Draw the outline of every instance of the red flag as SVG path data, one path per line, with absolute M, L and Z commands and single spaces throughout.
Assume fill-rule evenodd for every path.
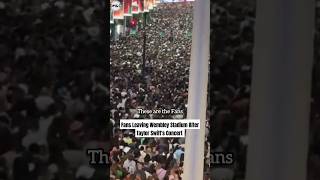
M 138 0 L 139 12 L 139 13 L 143 13 L 144 11 L 144 1 L 146 0 Z
M 132 16 L 132 0 L 124 0 L 124 16 Z

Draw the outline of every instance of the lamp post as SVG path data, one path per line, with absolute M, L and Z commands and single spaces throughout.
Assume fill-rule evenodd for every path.
M 143 36 L 143 55 L 142 59 L 143 57 L 142 68 L 142 74 L 144 78 L 145 74 L 145 68 L 146 56 L 145 58 L 146 54 L 146 12 L 144 12 L 143 15 L 144 20 L 143 21 L 143 27 L 144 31 Z

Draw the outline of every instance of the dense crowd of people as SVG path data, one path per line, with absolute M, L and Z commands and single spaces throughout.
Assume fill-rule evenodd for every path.
M 106 167 L 100 168 L 89 166 L 85 150 L 89 148 L 107 148 L 106 143 L 108 137 L 106 131 L 105 108 L 108 90 L 107 85 L 107 78 L 105 67 L 106 46 L 102 28 L 106 24 L 103 13 L 105 4 L 86 0 L 78 1 L 51 0 L 45 1 L 1 0 L 0 5 L 0 60 L 0 174 L 0 179 L 27 180 L 33 180 L 42 179 L 46 180 L 85 179 L 107 179 L 107 172 Z
M 152 119 L 179 119 L 186 118 L 187 102 L 188 92 L 189 68 L 191 49 L 192 15 L 193 3 L 170 3 L 166 4 L 159 4 L 155 9 L 148 13 L 147 23 L 146 27 L 140 27 L 137 35 L 127 36 L 111 43 L 111 52 L 110 65 L 111 63 L 110 84 L 111 120 L 113 124 L 113 134 L 112 149 L 110 153 L 110 157 L 112 162 L 111 173 L 111 179 L 141 179 L 178 180 L 183 177 L 184 145 L 184 139 L 174 138 L 136 138 L 134 132 L 129 130 L 120 130 L 119 125 L 120 119 L 141 119 L 145 118 Z M 183 111 L 183 113 L 177 114 L 139 114 L 138 109 L 148 110 L 163 109 L 175 109 Z M 145 66 L 143 66 L 143 47 L 144 35 L 146 35 L 145 62 Z
M 213 179 L 243 179 L 245 170 L 246 153 L 248 134 L 248 119 L 252 60 L 253 38 L 253 32 L 255 13 L 255 8 L 254 3 L 246 3 L 249 1 L 230 1 L 218 0 L 211 3 L 211 47 L 213 67 L 211 76 L 214 83 L 210 88 L 211 97 L 210 104 L 210 139 L 212 152 L 218 152 L 233 153 L 235 162 L 232 166 L 224 167 L 215 166 L 211 172 Z
M 188 84 L 188 71 L 190 58 L 191 44 L 191 39 L 186 36 L 191 31 L 192 25 L 190 9 L 190 5 L 179 9 L 172 5 L 159 5 L 159 11 L 151 12 L 148 24 L 144 32 L 142 28 L 137 36 L 126 37 L 111 44 L 111 60 L 110 58 L 111 68 L 110 77 L 111 81 L 110 85 L 111 97 L 112 114 L 117 114 L 113 111 L 123 109 L 125 112 L 121 118 L 134 118 L 134 116 L 141 116 L 136 113 L 125 110 L 130 109 L 135 110 L 141 106 L 145 109 L 151 110 L 156 108 L 172 109 L 170 108 L 185 110 L 186 108 Z M 143 69 L 143 33 L 146 32 L 146 49 L 145 66 Z M 114 117 L 113 120 L 117 121 L 120 117 Z

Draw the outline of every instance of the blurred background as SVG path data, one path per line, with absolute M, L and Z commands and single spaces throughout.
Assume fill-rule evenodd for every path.
M 211 145 L 214 151 L 234 152 L 236 163 L 231 167 L 219 167 L 215 168 L 211 171 L 214 178 L 219 179 L 227 178 L 240 180 L 245 179 L 246 165 L 246 158 L 248 143 L 249 111 L 251 88 L 252 68 L 252 64 L 254 41 L 254 32 L 256 5 L 256 1 L 252 0 L 243 1 L 233 0 L 226 1 L 222 0 L 216 0 L 211 2 L 211 54 L 214 54 L 211 61 L 215 64 L 212 69 L 211 74 L 213 84 L 210 89 L 211 96 L 210 105 L 210 128 Z M 320 89 L 319 43 L 320 45 L 319 36 L 320 25 L 319 10 L 319 1 L 315 0 L 315 7 L 316 13 L 315 20 L 314 49 L 314 54 L 312 78 L 311 107 L 310 118 L 305 121 L 310 121 L 309 130 L 309 140 L 307 170 L 307 180 L 315 180 L 320 178 L 319 140 L 319 115 L 320 111 L 319 102 Z
M 100 168 L 89 166 L 86 154 L 86 148 L 101 148 L 108 149 L 107 144 L 108 138 L 106 124 L 106 109 L 108 89 L 108 78 L 105 66 L 106 49 L 105 30 L 105 12 L 106 1 L 68 1 L 60 0 L 40 1 L 36 0 L 26 1 L 15 0 L 11 1 L 1 0 L 0 5 L 0 118 L 0 179 L 30 180 L 43 179 L 81 179 L 86 178 L 107 179 L 107 167 Z

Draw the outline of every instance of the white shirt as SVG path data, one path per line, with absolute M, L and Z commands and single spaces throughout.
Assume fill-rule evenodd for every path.
M 134 174 L 136 170 L 136 162 L 132 160 L 131 161 L 128 159 L 124 162 L 123 167 L 124 168 L 131 174 Z

